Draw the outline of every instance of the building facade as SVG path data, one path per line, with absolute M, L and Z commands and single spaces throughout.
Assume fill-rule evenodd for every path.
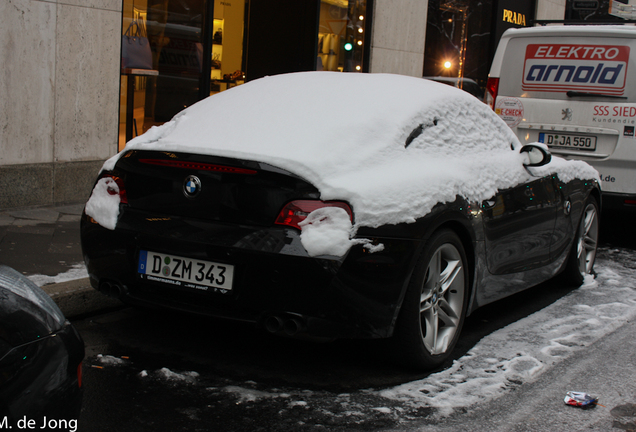
M 0 165 L 0 209 L 78 202 L 87 198 L 96 174 L 104 161 L 119 151 L 127 139 L 167 120 L 181 109 L 209 95 L 264 75 L 304 70 L 327 70 L 347 72 L 392 73 L 421 77 L 425 72 L 429 15 L 442 13 L 429 5 L 433 0 L 35 0 L 3 0 L 0 4 Z M 150 46 L 149 64 L 122 68 L 122 40 L 134 40 L 135 35 L 147 39 Z M 566 0 L 529 0 L 535 19 L 564 19 Z M 503 7 L 505 0 L 491 0 L 492 11 L 506 9 L 505 16 L 492 18 L 523 26 L 521 13 Z M 470 64 L 472 47 L 466 45 L 464 65 Z M 447 0 L 441 6 L 455 7 L 463 2 Z

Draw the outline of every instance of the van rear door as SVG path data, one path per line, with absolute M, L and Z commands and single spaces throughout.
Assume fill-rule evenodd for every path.
M 636 27 L 616 26 L 560 26 L 512 30 L 506 32 L 502 38 L 491 69 L 490 80 L 498 80 L 497 92 L 493 105 L 495 111 L 516 133 L 522 143 L 541 142 L 547 144 L 555 155 L 584 160 L 593 165 L 601 174 L 604 192 L 636 195 L 636 63 Z

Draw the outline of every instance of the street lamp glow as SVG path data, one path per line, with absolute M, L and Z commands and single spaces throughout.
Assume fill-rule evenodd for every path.
M 444 67 L 447 69 L 450 69 L 452 65 L 453 64 L 449 61 L 447 61 L 444 63 Z

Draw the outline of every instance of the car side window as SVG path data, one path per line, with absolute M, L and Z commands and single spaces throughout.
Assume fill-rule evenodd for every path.
M 407 138 L 405 144 L 405 148 L 408 148 L 411 143 L 418 137 L 422 134 L 424 130 L 430 127 L 436 126 L 438 123 L 438 119 L 436 118 L 435 117 L 431 123 L 423 123 L 414 128 L 413 130 Z

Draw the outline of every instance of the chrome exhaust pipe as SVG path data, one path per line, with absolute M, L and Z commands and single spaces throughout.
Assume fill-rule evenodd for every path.
M 284 333 L 289 336 L 293 336 L 297 334 L 301 329 L 302 328 L 302 324 L 299 320 L 295 318 L 292 318 L 285 321 L 283 328 Z
M 99 291 L 106 295 L 110 297 L 112 292 L 112 285 L 108 282 L 102 282 L 99 287 Z
M 279 316 L 273 315 L 267 318 L 265 322 L 265 328 L 268 332 L 273 333 L 278 333 L 283 327 L 283 320 Z
M 127 287 L 117 282 L 105 281 L 99 285 L 99 291 L 106 295 L 110 297 L 119 299 L 124 296 L 127 292 Z

